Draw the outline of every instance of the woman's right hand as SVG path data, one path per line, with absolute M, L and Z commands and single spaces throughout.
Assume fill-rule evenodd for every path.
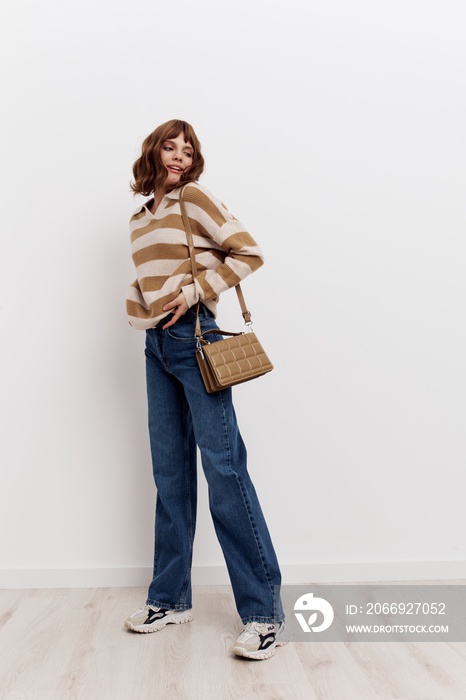
M 183 293 L 181 291 L 178 296 L 171 302 L 168 303 L 163 306 L 163 311 L 172 311 L 173 315 L 169 322 L 162 326 L 163 330 L 173 325 L 177 322 L 179 318 L 187 312 L 189 308 Z

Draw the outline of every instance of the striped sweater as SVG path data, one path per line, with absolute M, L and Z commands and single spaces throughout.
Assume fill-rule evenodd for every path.
M 177 188 L 166 194 L 154 214 L 150 212 L 151 200 L 139 207 L 130 219 L 132 257 L 138 276 L 129 289 L 126 301 L 127 312 L 130 325 L 141 330 L 155 327 L 161 319 L 169 315 L 161 307 L 175 299 L 182 290 L 189 308 L 200 300 L 216 315 L 218 298 L 223 291 L 233 287 L 263 264 L 263 256 L 257 244 L 239 221 L 233 217 L 223 204 L 205 188 L 197 183 L 192 183 L 185 187 L 183 196 L 191 225 L 197 266 L 197 276 L 193 282 L 187 241 L 181 214 L 179 197 L 181 188 Z

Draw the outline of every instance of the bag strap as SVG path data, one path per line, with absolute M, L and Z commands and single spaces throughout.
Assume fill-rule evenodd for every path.
M 188 244 L 193 282 L 197 276 L 197 267 L 195 257 L 192 231 L 189 219 L 186 210 L 186 206 L 183 197 L 184 190 L 187 185 L 184 185 L 180 193 L 180 207 Z M 239 282 L 235 287 L 235 288 L 245 324 L 248 325 L 252 323 L 251 318 L 251 313 L 247 308 L 242 290 Z M 199 308 L 199 301 L 197 307 L 196 330 L 196 336 L 200 335 Z

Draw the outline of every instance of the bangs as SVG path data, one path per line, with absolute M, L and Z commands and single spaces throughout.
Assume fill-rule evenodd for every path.
M 177 123 L 173 124 L 167 132 L 165 139 L 166 140 L 177 138 L 182 132 L 185 142 L 190 144 L 194 148 L 196 148 L 195 140 L 197 140 L 194 134 L 191 126 L 186 122 L 181 121 L 177 121 Z

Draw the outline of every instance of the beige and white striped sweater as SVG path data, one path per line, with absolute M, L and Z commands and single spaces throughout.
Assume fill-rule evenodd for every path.
M 183 196 L 191 225 L 197 266 L 197 277 L 193 283 L 187 241 L 182 219 L 179 199 L 181 188 L 174 189 L 165 196 L 153 215 L 150 211 L 151 200 L 139 207 L 130 219 L 132 257 L 137 271 L 137 279 L 130 287 L 126 301 L 127 311 L 130 325 L 141 330 L 155 327 L 160 320 L 170 314 L 161 309 L 182 291 L 190 308 L 200 300 L 216 315 L 218 296 L 227 289 L 233 287 L 263 264 L 263 256 L 257 244 L 239 221 L 233 217 L 223 204 L 205 188 L 197 183 L 192 183 L 185 187 Z

